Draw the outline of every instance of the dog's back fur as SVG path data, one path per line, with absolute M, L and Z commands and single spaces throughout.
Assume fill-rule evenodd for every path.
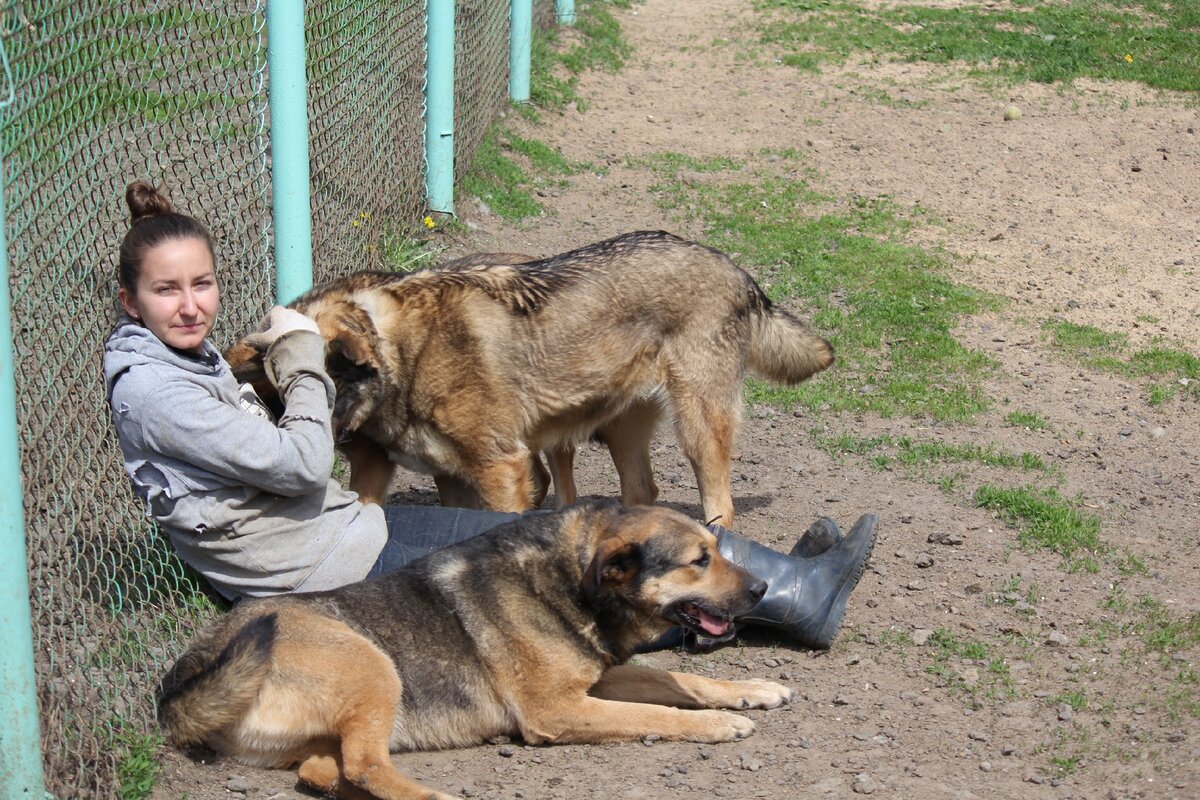
M 794 385 L 833 363 L 831 345 L 772 302 L 750 276 L 719 251 L 659 231 L 628 234 L 547 259 L 518 263 L 523 255 L 475 256 L 447 268 L 407 274 L 363 272 L 315 288 L 291 305 L 315 319 L 329 343 L 328 369 L 338 388 L 335 424 L 350 437 L 351 486 L 370 499 L 381 500 L 391 473 L 383 454 L 421 471 L 457 476 L 477 490 L 486 508 L 520 511 L 531 506 L 530 454 L 572 447 L 597 433 L 613 453 L 626 503 L 650 503 L 657 493 L 649 467 L 648 443 L 663 409 L 673 418 L 683 449 L 695 467 L 706 517 L 732 522 L 728 466 L 739 415 L 742 380 L 747 370 L 773 382 Z M 253 378 L 255 354 L 239 344 L 227 354 L 242 379 Z

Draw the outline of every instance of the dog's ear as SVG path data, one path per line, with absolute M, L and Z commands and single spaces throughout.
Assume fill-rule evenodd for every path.
M 381 361 L 372 336 L 358 335 L 343 328 L 327 336 L 326 368 L 337 389 L 333 418 L 336 436 L 340 439 L 345 433 L 357 430 L 375 410 L 384 393 L 384 382 L 381 372 Z
M 612 535 L 601 540 L 583 578 L 583 588 L 585 596 L 594 600 L 604 587 L 625 584 L 635 576 L 640 569 L 642 553 L 640 543 L 627 541 L 618 535 Z

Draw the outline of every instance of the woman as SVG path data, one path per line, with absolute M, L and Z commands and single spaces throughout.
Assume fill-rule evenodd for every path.
M 228 599 L 328 589 L 393 570 L 424 554 L 465 539 L 517 516 L 495 512 L 364 504 L 331 477 L 334 454 L 331 427 L 334 387 L 324 367 L 324 342 L 314 322 L 296 311 L 278 306 L 270 311 L 265 329 L 250 335 L 265 352 L 266 369 L 286 407 L 276 422 L 247 387 L 239 387 L 218 349 L 208 340 L 220 304 L 214 250 L 209 232 L 195 218 L 176 212 L 167 199 L 150 184 L 135 182 L 126 189 L 132 224 L 121 246 L 118 282 L 123 315 L 106 342 L 104 362 L 107 395 L 132 486 L 182 557 Z M 866 514 L 844 539 L 830 519 L 818 520 L 789 554 L 785 556 L 721 528 L 716 529 L 720 552 L 769 582 L 768 594 L 744 621 L 780 628 L 806 646 L 828 649 L 840 626 L 848 596 L 864 570 L 875 540 L 876 517 Z

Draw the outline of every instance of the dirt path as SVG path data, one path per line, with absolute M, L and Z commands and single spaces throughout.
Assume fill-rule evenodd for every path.
M 635 54 L 623 72 L 582 77 L 586 113 L 545 114 L 541 125 L 514 122 L 525 135 L 560 148 L 569 160 L 603 166 L 603 174 L 586 170 L 542 198 L 554 213 L 521 225 L 506 224 L 469 201 L 460 210 L 471 231 L 453 243 L 452 253 L 495 249 L 548 255 L 628 230 L 663 227 L 693 237 L 705 234 L 660 208 L 649 190 L 657 178 L 635 158 L 674 150 L 698 157 L 747 156 L 768 148 L 801 150 L 818 189 L 835 197 L 889 196 L 902 206 L 922 205 L 943 223 L 913 231 L 911 241 L 955 253 L 956 280 L 1011 299 L 1003 311 L 963 321 L 955 335 L 1002 365 L 987 387 L 997 407 L 965 426 L 841 414 L 812 419 L 755 407 L 748 413 L 733 474 L 740 529 L 786 548 L 813 517 L 826 513 L 847 524 L 866 510 L 879 513 L 883 524 L 873 566 L 855 593 L 843 635 L 830 653 L 812 654 L 763 636 L 709 655 L 655 654 L 647 662 L 725 677 L 771 677 L 794 685 L 801 697 L 785 710 L 753 713 L 759 732 L 746 742 L 720 746 L 649 744 L 546 748 L 513 746 L 397 756 L 400 769 L 447 792 L 488 798 L 845 797 L 855 792 L 895 798 L 1183 798 L 1200 796 L 1200 734 L 1195 647 L 1152 649 L 1148 636 L 1200 609 L 1198 546 L 1200 437 L 1195 401 L 1182 396 L 1152 408 L 1144 384 L 1074 365 L 1050 349 L 1040 323 L 1054 317 L 1128 334 L 1133 348 L 1155 343 L 1195 353 L 1200 302 L 1194 278 L 1200 263 L 1200 120 L 1194 107 L 1137 86 L 1081 83 L 1074 92 L 1030 84 L 991 94 L 950 69 L 904 64 L 851 65 L 816 76 L 775 64 L 748 29 L 753 17 L 746 0 L 715 4 L 649 0 L 617 15 Z M 887 434 L 1035 453 L 1062 471 L 1062 492 L 1102 519 L 1102 537 L 1147 566 L 1126 575 L 1111 558 L 1096 573 L 1068 572 L 1059 555 L 1017 547 L 1017 533 L 960 492 L 944 492 L 922 470 L 876 470 L 862 457 L 830 454 L 810 432 L 816 423 L 826 436 Z M 298 796 L 290 774 L 196 764 L 172 754 L 154 797 Z M 698 515 L 694 482 L 670 434 L 663 433 L 653 453 L 664 501 Z M 612 495 L 617 481 L 604 453 L 582 453 L 579 480 L 583 493 Z M 401 480 L 399 500 L 430 502 L 433 486 L 419 475 Z M 1051 427 L 1029 431 L 1003 422 L 1012 408 L 1037 414 Z M 1001 111 L 1012 102 L 1023 108 L 1021 120 L 1004 122 Z

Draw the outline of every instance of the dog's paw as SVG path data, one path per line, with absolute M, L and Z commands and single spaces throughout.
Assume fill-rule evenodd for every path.
M 720 711 L 706 711 L 697 713 L 704 714 L 707 719 L 712 721 L 706 727 L 710 738 L 698 739 L 707 742 L 723 742 L 736 741 L 747 738 L 754 733 L 756 727 L 754 721 L 741 715 Z
M 732 707 L 743 709 L 759 708 L 764 709 L 771 709 L 790 702 L 794 695 L 793 690 L 789 687 L 773 682 L 759 679 L 751 679 L 738 682 L 738 700 Z

